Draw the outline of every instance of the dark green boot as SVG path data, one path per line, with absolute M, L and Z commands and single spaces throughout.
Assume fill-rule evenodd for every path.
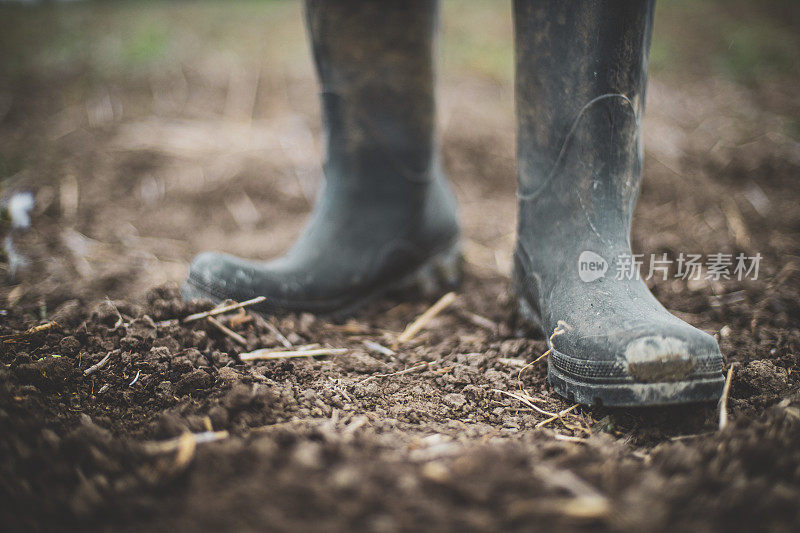
M 312 216 L 302 236 L 285 256 L 266 262 L 245 260 L 219 253 L 203 253 L 194 259 L 184 289 L 184 297 L 244 300 L 263 295 L 267 300 L 257 309 L 268 313 L 302 311 L 343 315 L 387 291 L 416 284 L 429 293 L 452 287 L 460 280 L 459 232 L 455 203 L 439 165 L 435 135 L 433 44 L 437 21 L 436 2 L 418 0 L 380 2 L 326 0 L 306 2 L 307 24 L 313 45 L 313 53 L 322 89 L 322 108 L 326 139 L 325 182 Z
M 548 379 L 557 392 L 580 403 L 625 406 L 665 404 L 719 399 L 723 384 L 721 355 L 715 339 L 671 315 L 652 295 L 641 279 L 617 274 L 631 256 L 630 237 L 631 218 L 641 182 L 642 160 L 641 122 L 643 117 L 653 2 L 516 0 L 514 8 L 516 37 L 519 197 L 519 221 L 513 284 L 523 315 L 535 322 L 552 341 Z M 600 270 L 580 273 L 579 260 Z

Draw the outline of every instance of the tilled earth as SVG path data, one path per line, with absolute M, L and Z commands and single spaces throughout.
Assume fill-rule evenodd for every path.
M 251 80 L 242 66 L 197 62 L 150 78 L 78 92 L 82 73 L 41 74 L 5 89 L 13 98 L 0 119 L 0 141 L 5 154 L 35 153 L 6 186 L 36 192 L 32 230 L 13 236 L 28 268 L 0 290 L 0 518 L 3 530 L 459 530 L 570 530 L 651 531 L 796 530 L 800 525 L 800 258 L 800 194 L 797 189 L 800 150 L 783 126 L 796 111 L 795 83 L 751 89 L 714 79 L 652 80 L 648 94 L 645 181 L 634 223 L 633 245 L 639 253 L 762 254 L 758 280 L 649 280 L 655 295 L 675 314 L 718 337 L 728 368 L 735 365 L 728 404 L 729 424 L 720 431 L 716 404 L 631 410 L 577 407 L 544 425 L 547 415 L 574 407 L 554 394 L 546 382 L 546 360 L 524 368 L 547 349 L 543 338 L 516 325 L 507 286 L 515 219 L 512 86 L 471 77 L 444 79 L 441 108 L 444 162 L 460 200 L 465 233 L 466 278 L 456 300 L 407 343 L 396 345 L 397 335 L 434 302 L 409 295 L 374 303 L 350 320 L 335 323 L 315 316 L 259 317 L 244 310 L 217 318 L 246 341 L 242 344 L 205 319 L 179 325 L 171 320 L 212 308 L 209 302 L 182 303 L 176 288 L 193 253 L 212 248 L 263 259 L 281 253 L 297 235 L 319 182 L 319 138 L 314 83 L 310 71 L 270 70 Z M 283 350 L 288 346 L 346 348 L 346 354 L 243 363 L 238 354 L 260 348 Z M 511 397 L 522 386 L 535 399 L 534 408 Z M 54 96 L 51 86 L 73 87 Z
M 391 357 L 366 346 L 364 340 L 389 346 L 409 316 L 425 307 L 404 302 L 375 306 L 361 320 L 335 324 L 306 315 L 270 321 L 240 312 L 225 320 L 253 347 L 283 348 L 275 330 L 294 346 L 317 342 L 350 349 L 346 355 L 243 363 L 236 357 L 244 348 L 204 320 L 181 325 L 162 321 L 210 307 L 201 303 L 183 304 L 174 285 L 151 290 L 143 306 L 105 300 L 88 311 L 74 301 L 64 303 L 49 317 L 59 325 L 44 330 L 24 333 L 34 322 L 13 310 L 5 317 L 0 393 L 2 515 L 6 530 L 73 528 L 184 530 L 255 529 L 475 529 L 479 530 L 598 527 L 611 530 L 754 529 L 794 530 L 800 518 L 800 397 L 793 359 L 781 353 L 797 348 L 797 334 L 781 336 L 779 349 L 763 355 L 747 347 L 734 351 L 741 365 L 729 399 L 733 422 L 718 432 L 715 405 L 635 410 L 580 409 L 541 429 L 536 425 L 546 417 L 496 391 L 516 391 L 520 368 L 544 349 L 544 341 L 515 338 L 507 326 L 477 328 L 467 309 L 478 302 L 477 286 L 470 280 L 461 299 Z M 570 407 L 547 390 L 544 365 L 523 374 L 522 383 L 547 412 Z M 724 351 L 747 344 L 747 334 L 733 334 L 722 342 Z M 489 316 L 503 318 L 499 305 Z M 409 367 L 417 371 L 391 375 Z

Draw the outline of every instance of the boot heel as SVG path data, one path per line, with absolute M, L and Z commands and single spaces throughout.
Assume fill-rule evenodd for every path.
M 546 336 L 540 315 L 523 297 L 516 296 L 516 306 L 514 310 L 514 324 L 524 330 L 528 330 L 542 336 Z
M 456 288 L 460 284 L 463 277 L 463 256 L 460 242 L 456 242 L 432 257 L 414 272 L 400 282 L 394 291 L 417 292 L 426 297 L 431 297 Z
M 545 334 L 543 323 L 540 313 L 536 310 L 524 296 L 523 284 L 521 271 L 517 265 L 515 255 L 515 263 L 511 278 L 511 283 L 510 292 L 512 304 L 512 316 L 514 327 L 521 332 L 530 332 L 541 335 Z

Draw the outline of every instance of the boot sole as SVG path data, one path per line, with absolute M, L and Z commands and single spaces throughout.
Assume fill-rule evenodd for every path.
M 631 382 L 600 383 L 587 381 L 565 373 L 555 367 L 554 360 L 568 358 L 565 354 L 553 349 L 548 357 L 548 380 L 557 394 L 574 402 L 586 405 L 617 407 L 640 407 L 716 401 L 720 399 L 725 381 L 723 376 L 703 377 L 684 381 L 647 383 Z M 542 332 L 541 321 L 539 316 L 523 298 L 517 298 L 519 316 L 527 323 Z
M 554 364 L 548 360 L 548 381 L 557 393 L 575 403 L 598 406 L 622 407 L 660 406 L 678 404 L 719 401 L 724 384 L 724 377 L 703 378 L 676 382 L 598 384 L 577 380 L 554 368 Z M 554 350 L 549 357 L 557 357 L 562 354 Z
M 367 293 L 363 296 L 346 302 L 331 302 L 330 309 L 316 311 L 311 309 L 287 309 L 282 306 L 276 309 L 269 306 L 269 300 L 260 308 L 254 307 L 255 311 L 267 314 L 275 314 L 297 312 L 311 312 L 321 317 L 336 319 L 346 318 L 353 315 L 366 304 L 391 294 L 402 294 L 410 292 L 418 292 L 421 296 L 430 297 L 454 289 L 460 284 L 463 276 L 463 257 L 460 240 L 456 240 L 433 255 L 416 269 L 399 280 Z M 182 292 L 184 299 L 207 299 L 217 303 L 224 299 L 197 286 L 188 279 L 182 284 Z

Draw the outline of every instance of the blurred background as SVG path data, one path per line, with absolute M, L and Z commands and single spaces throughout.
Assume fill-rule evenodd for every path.
M 3 304 L 53 306 L 69 298 L 138 297 L 152 284 L 183 278 L 193 253 L 214 248 L 250 257 L 269 258 L 287 249 L 301 228 L 321 180 L 317 90 L 304 28 L 301 1 L 155 1 L 0 2 L 0 174 L 4 196 L 23 189 L 35 192 L 32 230 L 15 237 L 16 246 L 29 263 L 24 272 L 2 286 Z M 634 246 L 637 253 L 762 253 L 763 285 L 747 286 L 745 296 L 757 301 L 759 292 L 787 280 L 798 270 L 800 215 L 797 178 L 800 161 L 800 103 L 799 92 L 800 10 L 796 1 L 679 0 L 658 3 L 652 51 L 645 131 L 646 164 L 643 194 L 635 215 Z M 442 3 L 439 119 L 445 165 L 461 199 L 469 274 L 497 293 L 508 273 L 515 226 L 515 187 L 512 22 L 509 1 L 447 0 Z M 674 281 L 655 287 L 672 307 L 690 313 L 708 308 L 708 299 L 744 291 L 740 286 Z M 798 305 L 779 301 L 788 314 Z

